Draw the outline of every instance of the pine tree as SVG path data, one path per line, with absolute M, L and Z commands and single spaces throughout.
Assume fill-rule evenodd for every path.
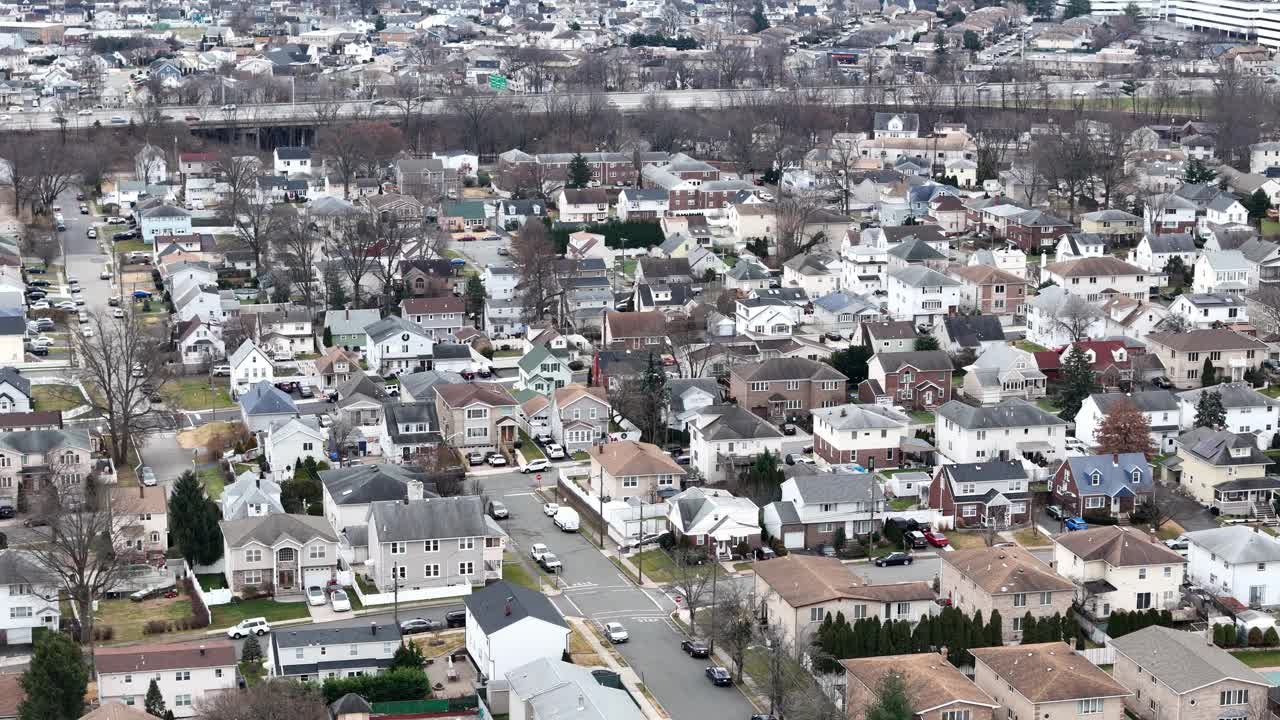
M 1090 0 L 1069 0 L 1063 15 L 1063 19 L 1068 19 L 1091 14 L 1092 12 Z
M 1002 617 L 998 609 L 993 609 L 987 628 L 987 646 L 992 647 L 997 647 L 1003 645 L 1003 636 Z
M 913 350 L 918 352 L 923 351 L 936 351 L 940 349 L 940 345 L 938 339 L 932 335 L 922 335 L 915 338 L 913 345 Z
M 164 718 L 166 711 L 166 705 L 161 691 L 155 678 L 152 678 L 147 692 L 145 697 L 144 708 L 147 713 L 158 718 Z
M 1022 639 L 1021 644 L 1032 644 L 1037 642 L 1038 633 L 1037 622 L 1036 618 L 1028 611 L 1024 615 L 1022 622 Z
M 67 634 L 52 632 L 42 634 L 36 639 L 28 668 L 18 682 L 26 696 L 17 709 L 19 720 L 76 720 L 84 714 L 84 696 L 87 690 L 89 674 L 81 649 Z
M 752 11 L 751 16 L 754 26 L 754 32 L 760 32 L 769 28 L 770 24 L 764 13 L 762 3 L 757 3 Z
M 474 314 L 478 315 L 483 309 L 486 299 L 486 290 L 484 284 L 479 275 L 473 274 L 468 278 L 465 291 L 466 303 L 466 311 L 469 315 Z
M 420 669 L 424 667 L 425 657 L 421 649 L 417 643 L 402 640 L 400 645 L 395 652 L 392 659 L 390 669 L 407 668 Z
M 1217 371 L 1210 358 L 1207 354 L 1202 367 L 1201 376 L 1202 387 L 1209 387 L 1218 384 Z
M 202 485 L 193 471 L 185 471 L 174 484 L 169 501 L 170 532 L 179 551 L 191 566 L 208 565 L 222 557 L 223 541 L 218 523 L 220 513 L 216 505 L 209 500 Z
M 257 636 L 250 634 L 245 640 L 242 647 L 240 660 L 247 665 L 256 665 L 261 664 L 263 657 L 263 652 Z
M 1213 429 L 1220 429 L 1226 425 L 1226 415 L 1220 392 L 1216 391 L 1201 392 L 1197 402 L 1194 423 L 1195 427 L 1201 427 Z
M 915 715 L 915 711 L 908 697 L 905 684 L 901 675 L 896 672 L 890 672 L 884 678 L 878 687 L 875 701 L 865 708 L 864 716 L 865 720 L 911 720 Z
M 324 347 L 327 348 L 333 347 L 333 339 L 332 332 L 330 328 L 326 326 L 323 331 L 322 340 Z
M 1214 182 L 1217 178 L 1217 172 L 1208 167 L 1201 161 L 1197 159 L 1193 159 L 1185 165 L 1183 181 L 1189 184 L 1205 184 Z
M 585 157 L 580 152 L 573 156 L 568 166 L 568 175 L 566 187 L 572 189 L 580 189 L 588 187 L 592 179 L 592 171 Z
M 1082 403 L 1094 392 L 1096 385 L 1095 374 L 1086 354 L 1079 345 L 1074 345 L 1064 359 L 1060 373 L 1061 381 L 1057 401 L 1061 409 L 1059 416 L 1065 418 L 1073 418 L 1079 413 Z

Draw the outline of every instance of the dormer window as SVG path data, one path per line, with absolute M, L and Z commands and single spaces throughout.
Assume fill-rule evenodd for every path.
M 1090 473 L 1090 483 L 1092 486 L 1096 486 L 1100 485 L 1101 478 L 1100 471 L 1095 470 Z
M 1131 482 L 1134 484 L 1141 484 L 1142 474 L 1140 470 L 1135 468 L 1131 474 Z

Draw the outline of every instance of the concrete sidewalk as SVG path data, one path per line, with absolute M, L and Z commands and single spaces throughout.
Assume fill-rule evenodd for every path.
M 648 720 L 667 720 L 671 717 L 651 695 L 641 690 L 641 684 L 638 674 L 628 665 L 621 664 L 616 654 L 604 646 L 590 626 L 590 621 L 576 617 L 566 617 L 567 621 L 582 634 L 592 648 L 604 661 L 607 668 L 618 673 L 624 685 L 639 705 L 642 712 Z

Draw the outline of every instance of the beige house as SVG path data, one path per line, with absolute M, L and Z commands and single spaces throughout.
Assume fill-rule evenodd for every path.
M 1206 357 L 1217 370 L 1217 376 L 1229 382 L 1242 382 L 1245 370 L 1257 367 L 1267 357 L 1268 345 L 1255 337 L 1228 329 L 1201 329 L 1183 333 L 1159 332 L 1147 334 L 1148 352 L 1158 357 L 1164 366 L 1166 375 L 1178 389 L 1192 389 L 1202 387 L 1201 374 Z
M 658 491 L 664 489 L 678 489 L 686 471 L 668 454 L 653 444 L 627 440 L 592 446 L 588 451 L 591 463 L 589 480 L 592 493 L 616 500 L 626 500 L 632 497 L 653 501 Z
M 1096 617 L 1103 618 L 1118 610 L 1130 611 L 1175 608 L 1181 596 L 1180 588 L 1184 578 L 1187 561 L 1153 536 L 1132 527 L 1118 526 L 1105 526 L 1083 531 L 1061 534 L 1054 539 L 1054 565 L 1058 573 L 1077 584 L 1077 601 L 1082 604 Z
M 864 720 L 866 709 L 878 701 L 878 691 L 885 677 L 892 673 L 898 674 L 903 681 L 916 720 L 992 720 L 997 703 L 941 655 L 934 653 L 911 654 L 841 660 L 846 672 L 846 703 L 849 720 Z
M 807 643 L 827 615 L 834 617 L 841 613 L 851 622 L 858 619 L 879 617 L 881 621 L 904 620 L 915 622 L 928 613 L 936 598 L 928 582 L 909 582 L 873 585 L 835 558 L 807 555 L 790 554 L 785 556 L 755 563 L 755 595 L 763 600 L 765 620 L 777 626 L 786 640 L 798 646 Z
M 1124 701 L 1131 692 L 1062 641 L 1026 645 L 980 648 L 971 650 L 975 660 L 974 683 L 1003 707 L 1003 713 L 998 709 L 995 713 L 1010 720 L 1075 720 L 1080 717 L 1096 720 L 1122 720 L 1124 716 Z
M 462 451 L 489 450 L 510 446 L 518 434 L 517 402 L 504 386 L 494 383 L 458 383 L 435 385 L 435 404 L 443 442 Z
M 146 487 L 140 485 L 136 487 L 112 487 L 111 492 L 112 509 L 117 513 L 127 517 L 121 533 L 129 551 L 140 556 L 163 554 L 168 548 L 168 528 L 166 489 L 159 486 Z
M 1132 691 L 1133 695 L 1125 699 L 1125 706 L 1131 713 L 1145 720 L 1218 720 L 1231 717 L 1254 718 L 1273 717 L 1266 712 L 1268 691 L 1271 684 L 1266 678 L 1227 652 L 1209 643 L 1199 634 L 1157 626 L 1152 626 L 1111 641 L 1115 656 L 1112 674 L 1116 681 Z
M 1252 434 L 1244 433 L 1239 434 L 1207 428 L 1195 428 L 1179 436 L 1176 442 L 1177 456 L 1180 461 L 1181 485 L 1192 497 L 1206 507 L 1217 509 L 1220 514 L 1250 516 L 1256 503 L 1269 504 L 1273 493 L 1280 488 L 1280 481 L 1267 476 L 1266 469 L 1269 459 L 1258 449 L 1256 439 Z
M 1002 617 L 1005 642 L 1020 641 L 1024 616 L 1029 613 L 1037 619 L 1066 613 L 1070 607 L 1074 591 L 1074 584 L 1057 574 L 1046 564 L 1021 547 L 1003 546 L 941 553 L 940 596 L 949 599 L 953 605 L 968 615 L 980 610 L 984 617 L 990 617 L 993 610 L 999 610 Z
M 338 537 L 326 518 L 319 516 L 284 514 L 273 514 L 220 522 L 224 543 L 224 571 L 233 593 L 239 594 L 249 588 L 259 591 L 268 590 L 277 597 L 300 596 L 305 588 L 314 585 L 325 586 L 338 570 Z

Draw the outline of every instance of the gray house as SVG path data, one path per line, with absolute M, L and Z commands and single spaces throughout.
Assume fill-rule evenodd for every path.
M 369 558 L 374 561 L 373 579 L 381 591 L 387 592 L 397 585 L 402 591 L 464 584 L 483 585 L 486 580 L 501 579 L 505 534 L 485 512 L 484 500 L 477 495 L 398 502 L 379 501 L 370 504 L 368 534 Z
M 297 408 L 291 397 L 265 380 L 260 380 L 246 391 L 239 399 L 243 421 L 250 432 L 263 432 L 276 422 L 289 419 L 299 414 Z
M 386 464 L 371 465 L 357 465 L 320 471 L 324 516 L 335 530 L 365 525 L 368 520 L 370 504 L 377 501 L 390 501 L 403 502 L 412 499 L 420 499 L 428 494 L 434 495 L 435 483 L 425 483 L 423 474 L 409 467 Z
M 331 345 L 347 350 L 357 350 L 363 348 L 367 338 L 365 328 L 381 319 L 379 309 L 359 309 L 331 310 L 326 312 L 323 327 L 329 331 L 331 338 Z

